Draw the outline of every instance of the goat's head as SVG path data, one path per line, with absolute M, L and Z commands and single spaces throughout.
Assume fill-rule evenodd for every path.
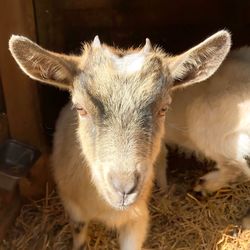
M 172 90 L 184 86 L 203 81 L 215 72 L 229 51 L 231 42 L 229 33 L 225 31 L 220 31 L 197 46 L 180 55 L 172 57 L 164 53 L 160 48 L 152 47 L 148 38 L 144 47 L 131 50 L 120 50 L 101 43 L 97 36 L 91 44 L 85 44 L 81 56 L 70 56 L 58 54 L 45 50 L 23 36 L 12 36 L 9 43 L 10 51 L 23 71 L 32 78 L 70 91 L 74 108 L 73 112 L 78 112 L 78 128 L 77 132 L 81 148 L 90 168 L 94 184 L 102 197 L 112 206 L 118 209 L 123 209 L 136 202 L 139 197 L 143 198 L 153 180 L 153 166 L 160 149 L 161 140 L 164 134 L 164 128 L 165 112 L 170 102 L 170 95 Z

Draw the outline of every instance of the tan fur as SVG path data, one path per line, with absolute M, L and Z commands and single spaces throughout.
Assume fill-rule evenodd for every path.
M 59 117 L 56 128 L 52 158 L 52 165 L 55 179 L 59 193 L 72 222 L 74 241 L 74 249 L 82 249 L 86 243 L 87 224 L 93 220 L 99 220 L 109 226 L 117 228 L 120 233 L 120 246 L 122 250 L 140 250 L 145 239 L 149 220 L 147 204 L 152 185 L 154 173 L 153 166 L 159 153 L 164 135 L 165 111 L 171 100 L 169 91 L 174 87 L 186 85 L 206 79 L 213 74 L 225 57 L 230 47 L 230 35 L 225 31 L 221 31 L 194 48 L 176 57 L 170 57 L 158 48 L 152 48 L 148 39 L 144 48 L 125 51 L 117 49 L 101 44 L 97 36 L 92 44 L 85 44 L 82 55 L 78 57 L 61 55 L 47 51 L 23 37 L 13 36 L 10 40 L 10 50 L 20 67 L 32 78 L 69 90 L 73 99 L 62 111 Z
M 212 77 L 198 85 L 194 85 L 180 91 L 176 91 L 172 96 L 173 100 L 167 113 L 165 142 L 169 144 L 175 144 L 193 151 L 215 161 L 218 171 L 211 172 L 202 177 L 202 181 L 195 188 L 196 191 L 209 192 L 213 192 L 221 188 L 234 182 L 249 179 L 250 175 L 250 169 L 246 159 L 250 153 L 250 67 L 250 48 L 242 48 L 242 49 L 231 52 L 220 68 Z M 164 159 L 159 165 L 162 172 L 165 167 Z M 164 183 L 163 179 L 158 181 Z

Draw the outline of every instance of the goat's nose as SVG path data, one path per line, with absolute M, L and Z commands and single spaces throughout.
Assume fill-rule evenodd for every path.
M 136 192 L 137 187 L 139 182 L 139 175 L 137 174 L 129 178 L 123 178 L 118 175 L 120 174 L 114 174 L 110 176 L 110 180 L 113 188 L 114 188 L 114 190 L 123 195 L 128 195 Z

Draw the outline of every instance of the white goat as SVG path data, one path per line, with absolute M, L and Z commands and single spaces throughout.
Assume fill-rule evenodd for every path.
M 228 32 L 222 30 L 194 48 L 176 57 L 169 56 L 159 49 L 152 48 L 148 39 L 145 46 L 141 49 L 123 51 L 100 43 L 97 36 L 91 44 L 86 44 L 81 56 L 68 56 L 46 51 L 26 38 L 14 35 L 10 40 L 10 51 L 23 71 L 32 78 L 70 91 L 73 101 L 65 107 L 59 117 L 56 129 L 52 159 L 55 180 L 64 206 L 70 217 L 73 229 L 74 243 L 74 249 L 84 249 L 86 245 L 87 224 L 92 220 L 99 220 L 112 227 L 116 227 L 120 233 L 120 246 L 122 250 L 140 250 L 144 241 L 148 226 L 148 214 L 147 203 L 153 180 L 153 165 L 159 153 L 164 132 L 165 113 L 170 100 L 170 91 L 174 88 L 199 82 L 207 78 L 215 72 L 229 51 L 231 41 Z
M 195 188 L 195 191 L 209 192 L 213 192 L 231 183 L 244 179 L 250 178 L 250 169 L 246 158 L 250 155 L 250 48 L 245 47 L 235 51 L 232 51 L 214 75 L 207 80 L 184 89 L 174 91 L 172 98 L 172 102 L 166 115 L 165 139 L 165 143 L 170 144 L 174 144 L 202 155 L 216 162 L 216 167 L 218 170 L 210 172 L 202 177 Z M 166 189 L 165 168 L 166 170 L 166 151 L 163 147 L 158 163 L 158 172 L 157 176 L 158 182 L 162 189 Z

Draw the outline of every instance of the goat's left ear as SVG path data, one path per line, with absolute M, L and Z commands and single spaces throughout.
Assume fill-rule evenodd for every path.
M 44 49 L 39 46 L 27 38 L 22 36 L 12 35 L 9 41 L 9 49 L 12 55 L 22 70 L 29 76 L 33 79 L 43 82 L 47 83 L 54 86 L 65 89 L 71 89 L 73 80 L 77 72 L 78 62 L 78 57 L 55 53 Z
M 198 45 L 194 47 L 186 52 L 178 56 L 167 59 L 167 63 L 174 82 L 173 88 L 190 85 L 194 83 L 203 81 L 212 75 L 216 71 L 223 61 L 228 53 L 230 49 L 231 45 L 231 37 L 229 32 L 223 30 L 218 32 L 207 39 Z

